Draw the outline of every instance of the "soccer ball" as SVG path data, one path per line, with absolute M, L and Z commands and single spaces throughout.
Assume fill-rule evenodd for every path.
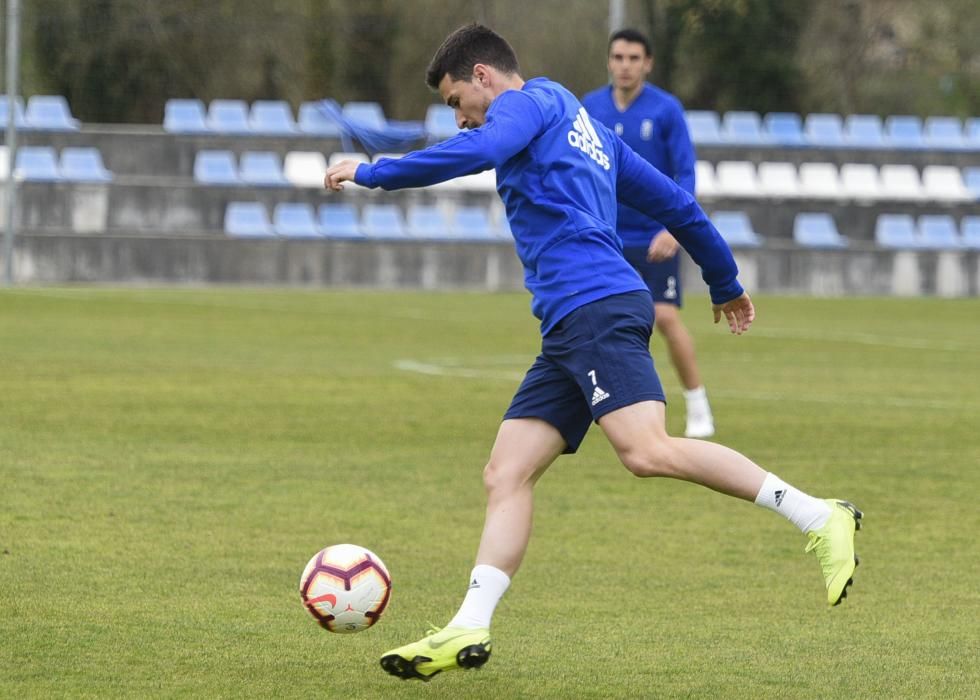
M 362 631 L 376 623 L 390 600 L 391 580 L 387 569 L 379 557 L 369 550 L 354 544 L 340 544 L 327 547 L 316 554 L 305 567 L 300 580 L 299 590 L 304 605 L 321 626 L 332 632 L 349 633 Z

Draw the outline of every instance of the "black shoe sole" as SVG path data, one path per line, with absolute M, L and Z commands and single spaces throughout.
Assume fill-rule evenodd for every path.
M 440 673 L 440 669 L 427 676 L 419 671 L 418 664 L 432 661 L 430 657 L 417 656 L 409 660 L 397 654 L 390 654 L 381 658 L 380 665 L 384 671 L 403 680 L 417 679 L 427 682 Z M 463 648 L 456 654 L 456 662 L 461 669 L 470 669 L 482 667 L 489 659 L 491 653 L 489 644 L 475 644 Z

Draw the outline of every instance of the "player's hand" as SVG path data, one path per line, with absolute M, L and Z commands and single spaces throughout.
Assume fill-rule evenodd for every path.
M 338 162 L 327 170 L 324 180 L 324 187 L 332 191 L 342 191 L 344 188 L 342 183 L 346 181 L 353 181 L 359 162 L 351 159 L 346 159 Z
M 648 262 L 660 262 L 673 257 L 677 254 L 679 245 L 676 239 L 665 229 L 654 236 L 648 249 L 647 256 Z
M 721 315 L 724 314 L 728 322 L 730 329 L 733 334 L 739 335 L 748 330 L 755 317 L 754 306 L 748 294 L 743 292 L 742 296 L 720 305 L 713 305 L 714 320 L 716 324 L 720 321 Z

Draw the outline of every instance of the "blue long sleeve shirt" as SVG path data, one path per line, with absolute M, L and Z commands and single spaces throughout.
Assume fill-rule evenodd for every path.
M 617 200 L 665 223 L 701 268 L 715 303 L 724 303 L 742 294 L 732 253 L 691 195 L 654 168 L 603 125 L 591 118 L 573 94 L 557 83 L 541 77 L 527 81 L 522 89 L 505 91 L 492 101 L 482 126 L 398 159 L 381 159 L 373 164 L 359 164 L 355 177 L 357 184 L 389 190 L 425 186 L 492 168 L 496 170 L 497 190 L 503 201 L 525 275 L 525 285 L 532 295 L 532 312 L 540 320 L 543 335 L 573 309 L 608 296 L 647 288 L 622 255 L 622 244 L 616 232 Z
M 614 100 L 612 86 L 605 86 L 585 95 L 581 101 L 590 115 L 611 129 L 638 154 L 692 195 L 695 195 L 695 152 L 684 117 L 683 109 L 677 98 L 665 91 L 646 82 L 640 93 L 625 110 L 620 111 Z M 668 227 L 633 208 L 621 203 L 618 212 L 617 231 L 626 247 L 647 247 L 655 234 Z

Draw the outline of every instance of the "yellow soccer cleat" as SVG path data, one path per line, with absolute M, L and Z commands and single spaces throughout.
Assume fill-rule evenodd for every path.
M 486 663 L 490 656 L 491 648 L 489 629 L 469 629 L 448 627 L 440 630 L 436 628 L 432 629 L 427 636 L 416 642 L 392 650 L 383 655 L 380 661 L 382 668 L 388 673 L 404 680 L 415 679 L 427 681 L 444 670 L 477 668 Z
M 859 562 L 854 550 L 854 532 L 860 529 L 863 513 L 852 504 L 846 501 L 827 499 L 826 501 L 832 508 L 831 516 L 823 527 L 806 533 L 810 540 L 805 552 L 815 551 L 826 582 L 828 605 L 837 606 L 847 595 L 847 587 L 853 583 L 853 572 Z

